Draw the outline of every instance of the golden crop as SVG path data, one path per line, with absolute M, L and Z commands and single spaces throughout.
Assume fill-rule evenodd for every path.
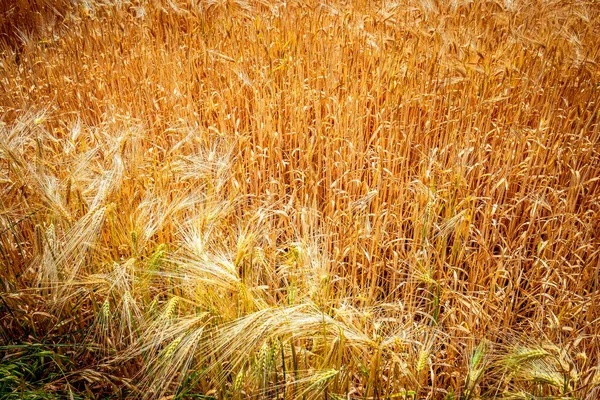
M 471 399 L 596 398 L 600 391 L 600 4 L 592 0 L 417 1 L 131 0 L 21 0 L 0 5 L 0 398 L 93 398 L 214 399 Z

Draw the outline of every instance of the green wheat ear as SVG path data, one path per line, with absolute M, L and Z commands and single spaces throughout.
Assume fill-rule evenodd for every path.
M 427 364 L 428 359 L 430 355 L 429 350 L 424 348 L 422 349 L 421 349 L 417 357 L 416 368 L 417 373 L 418 373 L 422 372 L 425 368 Z
M 174 296 L 170 298 L 165 307 L 162 315 L 162 319 L 169 320 L 175 315 L 175 311 L 177 306 L 179 302 L 179 297 L 175 296 Z
M 323 371 L 313 375 L 309 380 L 309 384 L 300 394 L 300 396 L 303 396 L 318 388 L 322 388 L 327 385 L 330 380 L 339 374 L 339 371 L 335 369 L 331 369 Z
M 488 345 L 486 341 L 482 341 L 477 347 L 471 358 L 470 362 L 470 366 L 473 368 L 479 368 L 480 365 L 488 349 Z
M 163 243 L 160 243 L 155 249 L 153 253 L 149 259 L 147 264 L 149 270 L 156 270 L 161 264 L 165 256 L 167 249 L 167 245 Z
M 169 358 L 173 355 L 175 351 L 181 342 L 184 336 L 185 335 L 181 335 L 178 337 L 169 344 L 164 351 L 164 358 L 168 359 Z
M 243 385 L 245 372 L 243 368 L 242 368 L 237 374 L 234 381 L 233 389 L 233 393 L 235 394 L 239 392 Z
M 482 341 L 477 347 L 470 358 L 468 368 L 467 375 L 465 378 L 465 386 L 463 398 L 466 400 L 473 398 L 474 391 L 482 376 L 485 369 L 485 357 L 489 349 L 489 345 L 486 341 Z
M 551 354 L 547 351 L 541 348 L 535 348 L 517 347 L 514 351 L 506 355 L 503 359 L 503 364 L 507 369 L 512 370 L 518 369 L 526 364 L 536 360 L 542 359 L 550 356 Z
M 101 310 L 101 314 L 104 319 L 107 320 L 109 319 L 111 314 L 110 309 L 110 303 L 108 297 L 103 303 Z

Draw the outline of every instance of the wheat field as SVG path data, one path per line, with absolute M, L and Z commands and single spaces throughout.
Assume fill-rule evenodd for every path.
M 600 3 L 593 0 L 397 0 L 290 0 L 15 0 L 0 4 L 0 398 L 5 399 L 541 399 L 598 399 L 600 392 Z

